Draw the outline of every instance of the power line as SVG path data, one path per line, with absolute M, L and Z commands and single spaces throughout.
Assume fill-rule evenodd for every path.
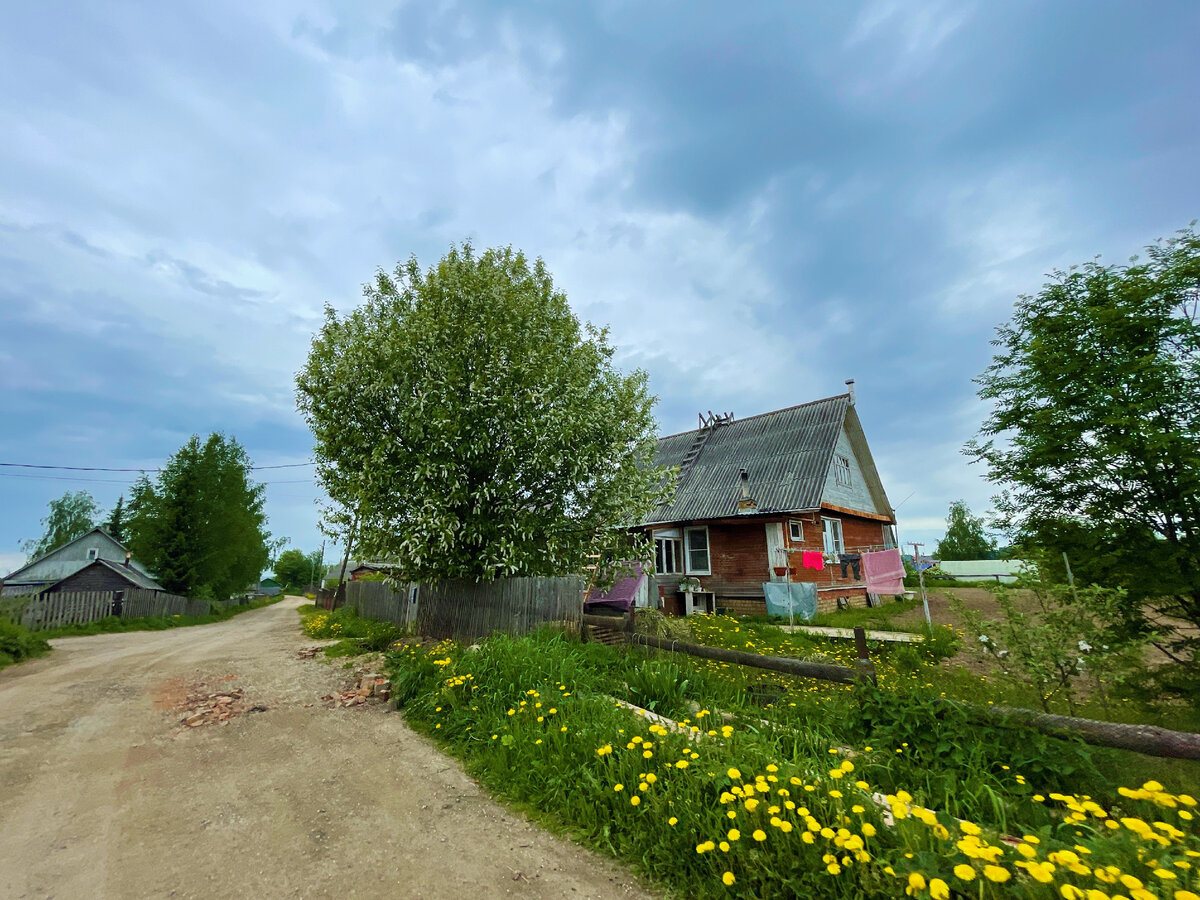
M 131 468 L 85 467 L 33 464 L 24 464 L 0 462 L 0 467 L 45 470 L 100 472 L 125 472 L 130 473 L 159 472 L 164 471 L 160 468 L 153 467 Z M 254 466 L 246 467 L 250 470 L 259 470 L 295 468 L 314 465 L 313 460 L 301 463 Z
M 0 472 L 0 477 L 66 481 L 75 482 L 105 483 L 114 484 L 131 484 L 135 482 L 130 480 L 114 479 L 104 479 L 81 477 L 59 476 Z
M 137 482 L 133 480 L 79 477 L 0 472 L 0 477 L 46 480 L 124 485 L 131 485 Z M 257 482 L 264 485 L 286 484 L 315 483 L 312 479 L 301 479 L 289 480 Z

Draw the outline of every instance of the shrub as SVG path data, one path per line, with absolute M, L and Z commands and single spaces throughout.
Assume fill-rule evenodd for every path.
M 1109 689 L 1125 680 L 1141 666 L 1145 637 L 1130 633 L 1125 614 L 1125 591 L 1095 585 L 1082 587 L 1053 583 L 1039 571 L 1036 576 L 1022 571 L 1013 585 L 998 584 L 992 588 L 1002 617 L 988 620 L 951 595 L 951 602 L 978 652 L 990 655 L 1000 663 L 1004 677 L 1036 689 L 1043 710 L 1050 713 L 1052 700 L 1063 700 L 1073 716 L 1085 683 L 1107 704 Z M 1037 606 L 1033 616 L 1018 610 L 1012 590 L 1021 590 L 1031 594 Z
M 49 644 L 45 639 L 17 624 L 0 619 L 0 668 L 30 658 L 45 654 L 51 649 Z

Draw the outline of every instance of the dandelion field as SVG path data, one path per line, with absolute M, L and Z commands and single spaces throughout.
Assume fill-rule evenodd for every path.
M 411 724 L 436 738 L 494 792 L 591 846 L 612 853 L 674 893 L 700 897 L 1055 897 L 1200 900 L 1200 844 L 1195 797 L 1147 777 L 1107 777 L 1090 748 L 1025 730 L 988 726 L 933 701 L 937 694 L 919 671 L 881 664 L 878 690 L 794 679 L 676 655 L 588 644 L 550 629 L 522 638 L 497 635 L 470 649 L 452 643 L 399 645 L 388 655 L 393 691 Z M 763 653 L 800 652 L 796 643 L 771 647 L 772 633 L 719 617 L 707 617 L 695 626 L 697 640 Z M 838 663 L 845 650 L 826 641 L 811 651 Z M 1121 753 L 1122 771 L 1141 774 L 1140 757 Z M 627 700 L 666 718 L 647 718 L 615 703 Z

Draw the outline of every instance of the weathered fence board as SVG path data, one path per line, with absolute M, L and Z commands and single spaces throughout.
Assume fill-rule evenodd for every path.
M 415 617 L 414 589 L 420 592 L 420 585 L 402 582 L 398 583 L 371 581 L 352 581 L 345 584 L 345 603 L 363 617 L 388 622 L 403 627 L 410 625 Z
M 474 640 L 498 632 L 516 635 L 525 634 L 549 623 L 563 623 L 576 630 L 580 627 L 585 581 L 578 577 L 522 577 L 483 582 L 448 580 L 420 586 L 415 624 L 421 633 L 432 637 Z
M 31 630 L 47 630 L 75 624 L 86 624 L 114 615 L 127 619 L 153 616 L 204 615 L 208 613 L 208 601 L 194 600 L 164 592 L 139 589 L 131 589 L 126 591 L 45 593 L 28 597 L 7 598 L 0 606 L 0 615 Z

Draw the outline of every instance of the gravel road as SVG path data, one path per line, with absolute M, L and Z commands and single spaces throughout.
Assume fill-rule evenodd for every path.
M 341 665 L 299 658 L 298 598 L 289 599 L 216 625 L 55 640 L 51 656 L 0 671 L 0 897 L 9 898 L 422 898 L 461 897 L 598 898 L 651 896 L 619 865 L 548 833 L 493 803 L 462 770 L 378 701 L 356 708 L 332 708 L 318 698 L 351 685 Z M 241 688 L 243 711 L 225 723 L 183 727 L 188 694 L 231 692 Z

